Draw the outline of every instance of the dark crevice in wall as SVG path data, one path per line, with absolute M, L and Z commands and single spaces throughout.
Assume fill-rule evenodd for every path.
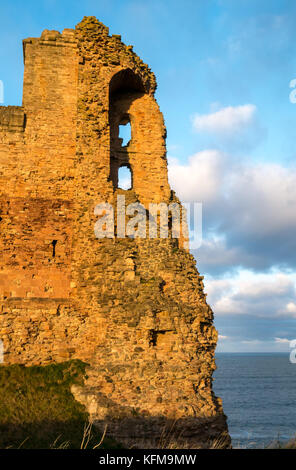
M 153 330 L 153 329 L 149 331 L 149 346 L 152 347 L 156 347 L 157 345 L 158 339 L 160 335 L 164 335 L 166 333 L 173 330 Z
M 56 252 L 56 250 L 57 240 L 53 240 L 51 244 L 52 244 L 52 257 L 55 258 Z

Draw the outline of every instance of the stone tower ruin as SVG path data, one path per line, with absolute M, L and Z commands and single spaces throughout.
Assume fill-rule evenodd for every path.
M 93 17 L 85 17 L 74 29 L 66 29 L 62 32 L 44 30 L 40 38 L 28 38 L 23 41 L 24 65 L 23 106 L 0 107 L 0 337 L 4 345 L 4 364 L 42 365 L 77 358 L 89 364 L 84 387 L 73 386 L 73 394 L 84 404 L 98 425 L 108 424 L 108 432 L 119 440 L 129 439 L 140 442 L 158 439 L 167 423 L 173 423 L 175 437 L 179 443 L 186 441 L 192 446 L 207 445 L 222 435 L 229 446 L 226 421 L 221 402 L 212 392 L 212 374 L 215 368 L 214 355 L 217 337 L 211 308 L 207 305 L 202 280 L 183 238 L 143 238 L 119 237 L 98 239 L 93 232 L 97 217 L 94 209 L 102 200 L 116 208 L 118 194 L 125 197 L 127 203 L 139 202 L 146 207 L 150 202 L 171 204 L 179 201 L 168 184 L 164 120 L 154 96 L 156 85 L 155 76 L 129 46 L 124 45 L 118 35 L 109 36 L 108 28 Z M 132 189 L 118 189 L 118 170 L 126 165 L 132 173 Z M 119 126 L 128 122 L 131 126 L 131 141 L 124 147 L 119 136 Z

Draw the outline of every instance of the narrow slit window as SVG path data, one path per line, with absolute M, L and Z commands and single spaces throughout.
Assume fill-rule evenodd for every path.
M 123 166 L 119 168 L 118 173 L 118 188 L 126 190 L 128 190 L 132 188 L 132 175 L 131 170 L 130 168 L 126 166 Z
M 122 147 L 124 147 L 128 145 L 131 140 L 131 125 L 129 121 L 128 122 L 120 124 L 119 127 L 119 138 L 122 139 Z
M 52 256 L 54 259 L 56 252 L 56 248 L 57 240 L 53 240 L 52 243 Z

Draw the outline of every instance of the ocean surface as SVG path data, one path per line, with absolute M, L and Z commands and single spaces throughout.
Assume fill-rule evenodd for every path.
M 286 441 L 296 436 L 296 364 L 291 363 L 289 359 L 289 353 L 216 353 L 216 361 L 217 369 L 214 374 L 213 388 L 216 395 L 222 398 L 224 411 L 228 418 L 228 425 L 233 447 L 246 448 L 265 448 L 274 440 Z

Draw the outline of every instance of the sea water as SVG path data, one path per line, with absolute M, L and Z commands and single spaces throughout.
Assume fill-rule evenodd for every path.
M 228 418 L 228 425 L 233 447 L 248 448 L 265 448 L 273 441 L 279 440 L 284 442 L 296 436 L 296 364 L 290 362 L 288 353 L 216 353 L 216 361 L 217 369 L 214 374 L 214 380 L 213 385 L 215 394 L 222 398 L 224 411 Z

